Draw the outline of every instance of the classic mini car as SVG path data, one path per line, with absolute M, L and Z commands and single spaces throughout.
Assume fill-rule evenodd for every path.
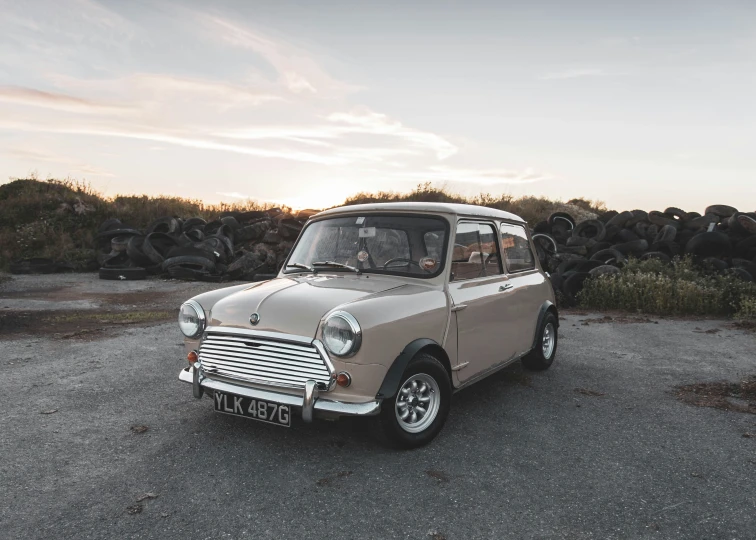
M 388 440 L 401 447 L 416 447 L 427 443 L 439 433 L 450 411 L 451 394 L 520 359 L 526 369 L 545 370 L 553 363 L 557 348 L 558 317 L 552 287 L 537 258 L 525 221 L 513 214 L 479 206 L 431 203 L 386 203 L 342 207 L 321 212 L 309 219 L 276 279 L 226 288 L 198 295 L 181 306 L 178 325 L 186 338 L 188 365 L 180 373 L 180 380 L 192 384 L 194 397 L 211 396 L 216 411 L 289 427 L 294 414 L 309 422 L 315 417 L 375 416 Z

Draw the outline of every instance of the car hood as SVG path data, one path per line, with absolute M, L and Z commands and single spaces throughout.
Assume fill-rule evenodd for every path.
M 231 294 L 221 299 L 211 308 L 210 319 L 210 326 L 221 326 L 279 332 L 302 336 L 315 337 L 320 321 L 327 313 L 340 306 L 377 294 L 404 286 L 401 282 L 373 275 L 309 275 L 278 278 Z M 259 314 L 259 324 L 252 326 L 249 320 L 253 313 Z

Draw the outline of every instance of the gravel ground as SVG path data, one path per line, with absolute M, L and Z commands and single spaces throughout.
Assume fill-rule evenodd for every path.
M 94 339 L 63 339 L 53 332 L 1 333 L 2 415 L 0 422 L 0 538 L 15 538 L 409 538 L 418 539 L 523 538 L 611 539 L 616 538 L 756 538 L 756 415 L 686 405 L 674 397 L 675 385 L 727 379 L 734 381 L 756 372 L 756 336 L 731 328 L 726 321 L 704 320 L 621 319 L 598 323 L 603 315 L 571 313 L 563 316 L 557 362 L 548 372 L 528 375 L 513 367 L 455 395 L 449 420 L 440 436 L 429 447 L 409 452 L 392 451 L 375 442 L 369 421 L 295 423 L 291 430 L 213 413 L 210 400 L 193 400 L 190 387 L 176 380 L 182 365 L 182 339 L 174 322 L 110 326 Z M 184 299 L 214 285 L 165 282 L 103 282 L 90 275 L 28 276 L 0 286 L 0 314 L 28 308 L 27 298 L 42 312 L 62 308 L 102 310 L 173 309 Z

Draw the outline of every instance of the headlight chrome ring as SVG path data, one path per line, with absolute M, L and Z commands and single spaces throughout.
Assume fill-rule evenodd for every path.
M 206 327 L 206 319 L 204 310 L 200 304 L 193 300 L 189 300 L 182 304 L 179 314 L 179 326 L 182 332 L 186 337 L 194 339 L 199 337 L 204 331 Z M 196 329 L 194 332 L 187 333 L 184 328 L 182 317 L 184 316 L 184 308 L 190 308 L 195 314 L 197 320 Z
M 322 341 L 328 351 L 336 356 L 344 358 L 353 356 L 360 349 L 362 337 L 362 333 L 361 328 L 356 318 L 349 313 L 344 311 L 336 311 L 327 318 L 323 326 L 322 335 Z M 351 333 L 351 345 L 345 349 L 334 350 L 332 339 L 327 333 L 329 325 L 334 319 L 339 319 L 345 322 Z

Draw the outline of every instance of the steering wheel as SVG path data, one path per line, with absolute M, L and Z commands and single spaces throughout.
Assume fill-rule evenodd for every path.
M 424 268 L 417 262 L 413 260 L 404 258 L 396 257 L 398 258 L 393 258 L 386 261 L 381 269 L 386 270 L 389 265 L 394 262 L 401 262 L 416 266 L 421 269 L 427 273 L 432 273 Z

